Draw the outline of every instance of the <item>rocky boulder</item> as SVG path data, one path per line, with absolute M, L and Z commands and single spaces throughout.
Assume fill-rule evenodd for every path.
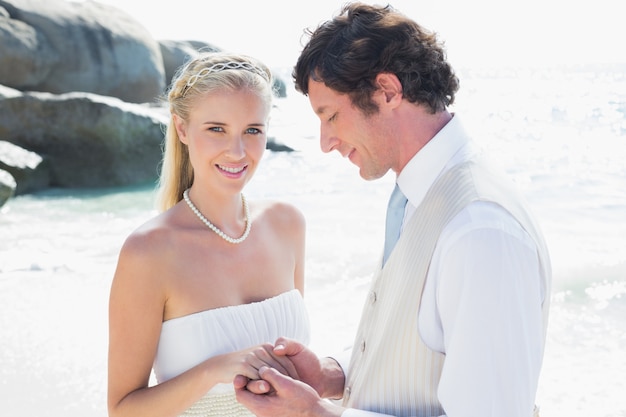
M 40 155 L 49 162 L 50 186 L 67 187 L 99 187 L 135 184 L 155 179 L 158 174 L 157 169 L 162 156 L 163 126 L 168 121 L 162 109 L 156 110 L 144 105 L 126 103 L 118 99 L 86 93 L 70 93 L 59 95 L 44 93 L 26 93 L 19 96 L 0 100 L 0 140 L 5 140 Z
M 12 195 L 25 193 L 48 187 L 101 187 L 136 184 L 157 179 L 165 127 L 169 117 L 167 109 L 159 104 L 171 79 L 179 67 L 200 51 L 221 49 L 207 42 L 155 40 L 139 22 L 117 8 L 94 1 L 38 0 L 0 0 L 0 206 Z M 292 151 L 288 147 L 269 137 L 267 149 L 277 151 Z M 284 80 L 278 77 L 274 86 L 279 98 L 286 94 Z
M 136 103 L 151 102 L 162 93 L 165 87 L 165 76 L 160 47 L 158 43 L 138 21 L 119 9 L 93 1 L 73 2 L 62 0 L 0 0 L 0 83 L 21 91 L 39 91 L 59 94 L 75 91 L 80 91 L 116 97 L 128 102 Z
M 50 178 L 49 167 L 46 160 L 37 154 L 5 141 L 0 141 L 0 169 L 10 173 L 16 182 L 15 195 L 23 194 L 47 188 L 50 184 Z
M 166 85 L 169 86 L 178 69 L 201 51 L 207 51 L 216 52 L 222 50 L 219 48 L 206 42 L 190 40 L 161 40 L 159 42 L 165 74 Z
M 16 186 L 16 181 L 9 172 L 0 169 L 0 207 L 5 204 L 7 200 L 13 196 Z
M 14 97 L 22 95 L 22 92 L 19 91 L 12 88 L 7 87 L 0 84 L 0 100 L 4 99 L 5 98 Z

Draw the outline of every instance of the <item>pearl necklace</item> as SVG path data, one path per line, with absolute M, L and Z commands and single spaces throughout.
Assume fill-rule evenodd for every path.
M 209 221 L 199 210 L 191 201 L 189 197 L 189 188 L 183 192 L 183 197 L 187 204 L 190 208 L 197 216 L 200 220 L 218 235 L 229 243 L 236 244 L 240 243 L 245 240 L 248 236 L 250 231 L 251 225 L 249 218 L 249 210 L 247 202 L 243 194 L 241 196 L 244 210 L 245 214 L 245 219 L 246 227 L 244 232 L 242 236 L 238 238 L 233 238 L 229 236 L 216 226 Z

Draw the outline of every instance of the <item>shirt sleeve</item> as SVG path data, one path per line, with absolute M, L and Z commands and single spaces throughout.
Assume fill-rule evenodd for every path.
M 438 396 L 447 417 L 462 417 L 479 415 L 485 417 L 507 416 L 512 417 L 528 417 L 532 414 L 543 353 L 543 337 L 542 304 L 544 296 L 537 252 L 534 242 L 515 220 L 504 209 L 492 203 L 474 203 L 463 211 L 446 227 L 439 240 L 427 279 L 434 293 L 434 300 L 423 299 L 424 317 L 420 309 L 420 332 L 424 326 L 426 343 L 445 352 L 446 356 L 439 385 Z M 430 321 L 422 327 L 422 318 Z
M 344 375 L 346 375 L 350 362 L 352 349 L 348 348 L 331 356 L 331 358 L 335 360 L 341 368 L 343 371 Z

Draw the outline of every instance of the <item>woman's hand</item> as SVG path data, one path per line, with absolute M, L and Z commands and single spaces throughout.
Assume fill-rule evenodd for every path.
M 267 392 L 264 388 L 269 390 L 269 386 L 266 382 L 264 385 L 259 375 L 259 370 L 263 367 L 269 367 L 275 369 L 279 372 L 297 379 L 298 373 L 292 361 L 288 357 L 279 355 L 274 352 L 274 346 L 270 344 L 265 344 L 253 347 L 239 351 L 225 354 L 209 359 L 212 367 L 216 363 L 220 363 L 223 370 L 223 383 L 229 383 L 237 380 L 242 377 L 247 383 L 254 381 L 258 381 L 258 389 Z

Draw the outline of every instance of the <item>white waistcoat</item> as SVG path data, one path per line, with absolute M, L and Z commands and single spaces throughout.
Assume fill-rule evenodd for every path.
M 550 267 L 547 250 L 540 232 L 519 197 L 513 191 L 511 186 L 486 170 L 484 166 L 476 161 L 469 161 L 453 167 L 435 182 L 405 227 L 385 266 L 375 276 L 361 318 L 346 379 L 343 405 L 347 407 L 400 416 L 433 417 L 444 413 L 437 398 L 437 391 L 445 355 L 430 349 L 423 343 L 418 331 L 418 314 L 425 280 L 436 243 L 445 225 L 468 204 L 479 200 L 497 203 L 513 215 L 536 243 L 546 290 L 549 295 Z M 544 322 L 544 334 L 547 329 L 548 296 L 543 306 Z

